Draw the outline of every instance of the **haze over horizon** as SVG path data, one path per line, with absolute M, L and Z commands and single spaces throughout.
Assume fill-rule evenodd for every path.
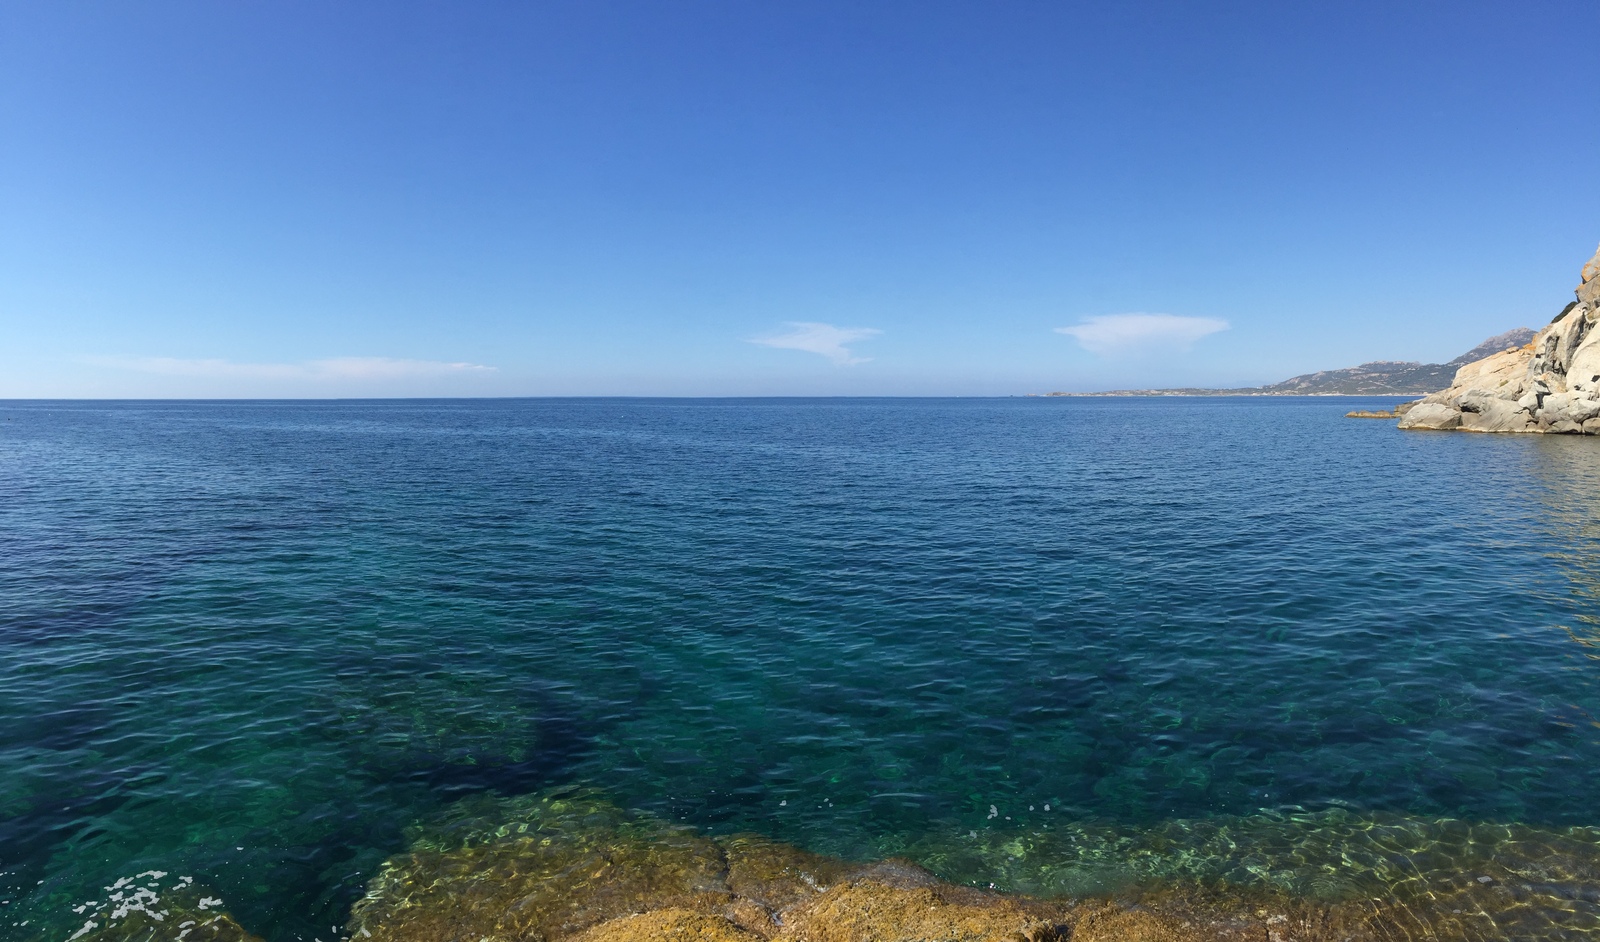
M 384 5 L 18 2 L 0 6 L 0 397 L 164 398 L 547 395 L 992 395 L 1122 388 L 1255 385 L 1378 359 L 1446 362 L 1493 334 L 1543 324 L 1561 308 L 1600 235 L 1589 40 L 1600 26 L 1595 4 L 1133 3 L 1102 9 L 952 3 Z

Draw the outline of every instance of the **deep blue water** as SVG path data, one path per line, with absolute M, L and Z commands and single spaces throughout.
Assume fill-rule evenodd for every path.
M 1137 830 L 1188 821 L 1326 811 L 1564 828 L 1600 822 L 1600 440 L 1401 432 L 1388 422 L 1345 420 L 1351 399 L 427 401 L 297 403 L 0 403 L 0 884 L 7 934 L 75 924 L 66 908 L 119 877 L 150 869 L 189 874 L 217 890 L 245 926 L 274 940 L 326 938 L 383 859 L 405 848 L 404 829 L 465 795 L 593 784 L 621 803 L 721 831 L 749 829 L 846 856 L 913 855 L 939 835 L 1012 834 L 1073 821 Z

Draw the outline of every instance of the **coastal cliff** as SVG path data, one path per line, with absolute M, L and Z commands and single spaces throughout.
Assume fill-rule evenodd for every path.
M 1465 365 L 1457 371 L 1450 387 L 1426 396 L 1411 407 L 1398 423 L 1401 429 L 1460 430 L 1490 432 L 1600 434 L 1600 333 L 1593 329 L 1600 316 L 1600 249 L 1582 269 L 1574 300 L 1526 345 L 1498 352 Z

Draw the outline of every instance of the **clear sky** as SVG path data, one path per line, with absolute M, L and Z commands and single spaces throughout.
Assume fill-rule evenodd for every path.
M 1449 360 L 1494 332 L 1545 323 L 1565 303 L 1600 235 L 1600 80 L 1595 69 L 1600 3 L 1580 2 L 762 2 L 81 2 L 0 0 L 0 397 L 150 396 L 1003 394 L 1152 385 L 1248 385 L 1374 359 Z

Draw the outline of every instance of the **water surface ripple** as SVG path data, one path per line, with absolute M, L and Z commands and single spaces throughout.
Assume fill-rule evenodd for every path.
M 405 828 L 466 794 L 524 794 L 564 783 L 598 786 L 620 803 L 723 832 L 745 828 L 846 857 L 912 853 L 957 879 L 983 879 L 977 860 L 1014 888 L 1050 889 L 1050 862 L 962 856 L 959 841 L 1067 831 L 1150 835 L 1188 820 L 1214 844 L 1219 822 L 1454 820 L 1572 830 L 1600 824 L 1600 554 L 1600 440 L 1412 433 L 1341 417 L 1354 400 L 582 400 L 288 403 L 0 403 L 0 889 L 8 900 L 0 930 L 20 938 L 118 877 L 152 868 L 197 875 L 248 928 L 274 940 L 327 938 L 383 859 L 405 848 Z

